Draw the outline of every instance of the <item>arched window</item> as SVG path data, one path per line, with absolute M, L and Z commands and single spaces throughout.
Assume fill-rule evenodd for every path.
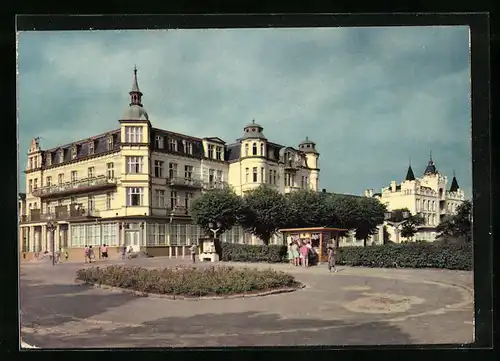
M 245 156 L 248 156 L 249 150 L 249 145 L 247 144 L 245 144 Z
M 253 143 L 252 150 L 252 155 L 257 155 L 257 144 L 255 143 Z
M 266 155 L 264 153 L 264 145 L 262 142 L 260 145 L 260 155 L 262 156 Z

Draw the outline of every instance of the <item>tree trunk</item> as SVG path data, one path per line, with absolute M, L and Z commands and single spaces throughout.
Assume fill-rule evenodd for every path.
M 366 247 L 367 245 L 367 239 L 365 239 L 367 238 L 363 239 L 363 247 Z

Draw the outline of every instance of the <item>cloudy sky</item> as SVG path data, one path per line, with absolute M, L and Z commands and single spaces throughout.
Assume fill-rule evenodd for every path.
M 417 177 L 422 174 L 431 151 L 438 170 L 451 178 L 454 170 L 467 197 L 471 196 L 469 31 L 467 27 L 240 29 L 131 31 L 19 32 L 18 37 L 18 103 L 20 186 L 23 191 L 26 184 L 22 172 L 26 165 L 26 155 L 31 138 L 40 135 L 42 148 L 49 148 L 117 128 L 119 119 L 128 105 L 134 64 L 138 67 L 139 85 L 153 126 L 198 137 L 217 136 L 231 143 L 242 134 L 242 126 L 254 119 L 263 126 L 266 137 L 273 142 L 295 146 L 307 136 L 316 142 L 320 154 L 320 187 L 334 192 L 360 194 L 368 187 L 378 191 L 392 180 L 403 181 L 410 160 Z

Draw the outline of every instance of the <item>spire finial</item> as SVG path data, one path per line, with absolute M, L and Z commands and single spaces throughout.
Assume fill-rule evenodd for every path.
M 309 141 L 309 139 L 307 135 L 305 138 L 306 141 Z
M 409 156 L 409 165 L 411 168 L 411 156 Z
M 456 173 L 454 169 L 453 171 L 453 177 L 455 178 L 456 177 Z
M 255 118 L 252 119 L 252 124 L 255 124 Z
M 430 153 L 430 162 L 434 161 L 432 159 L 432 151 L 431 149 L 429 155 Z
M 138 105 L 142 106 L 141 101 L 142 94 L 138 86 L 137 73 L 137 68 L 135 64 L 134 63 L 134 68 L 133 70 L 134 72 L 132 89 L 129 93 L 131 97 L 131 101 L 130 105 Z

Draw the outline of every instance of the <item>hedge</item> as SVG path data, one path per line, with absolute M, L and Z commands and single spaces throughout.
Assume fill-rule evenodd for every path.
M 78 270 L 75 278 L 89 284 L 96 284 L 129 289 L 141 292 L 174 295 L 179 295 L 195 297 L 215 295 L 229 295 L 249 293 L 260 291 L 265 291 L 282 288 L 295 288 L 300 286 L 293 276 L 280 271 L 270 269 L 262 270 L 221 266 L 205 268 L 199 268 L 188 266 L 181 266 L 162 269 L 149 269 L 138 267 L 130 267 L 113 265 L 104 268 L 98 267 L 87 268 Z
M 336 263 L 340 265 L 385 268 L 435 268 L 455 270 L 473 270 L 472 244 L 442 244 L 422 242 L 414 243 L 391 244 L 362 247 L 342 247 L 338 249 Z M 272 263 L 287 262 L 287 247 L 274 245 L 247 245 L 222 243 L 222 261 L 249 262 L 267 262 Z

